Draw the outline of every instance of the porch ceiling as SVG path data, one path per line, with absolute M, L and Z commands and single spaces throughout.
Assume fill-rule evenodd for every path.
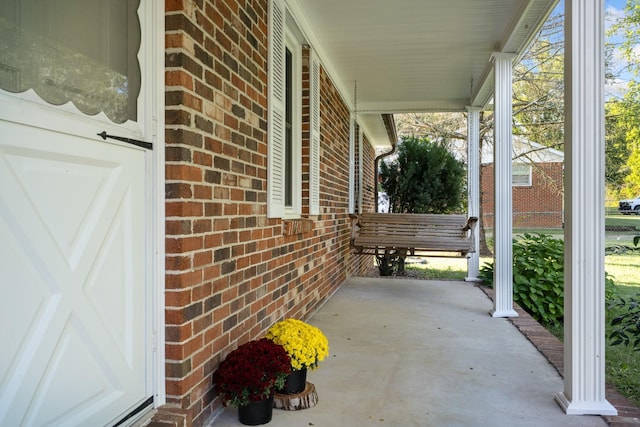
M 464 111 L 468 105 L 485 106 L 493 95 L 493 76 L 491 58 L 492 52 L 507 52 L 521 55 L 558 0 L 287 0 L 295 18 L 340 90 L 353 108 L 357 110 L 359 120 L 374 145 L 389 145 L 389 138 L 380 115 L 390 113 L 436 111 Z

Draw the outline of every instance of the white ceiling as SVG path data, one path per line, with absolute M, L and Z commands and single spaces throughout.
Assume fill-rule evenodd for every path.
M 467 106 L 484 106 L 490 101 L 493 91 L 493 76 L 491 58 L 492 52 L 507 52 L 521 55 L 558 0 L 287 0 L 287 4 L 310 45 L 319 53 L 323 66 L 329 73 L 351 107 L 357 111 L 359 121 L 374 145 L 389 145 L 389 139 L 380 114 L 408 112 L 439 111 L 464 111 Z

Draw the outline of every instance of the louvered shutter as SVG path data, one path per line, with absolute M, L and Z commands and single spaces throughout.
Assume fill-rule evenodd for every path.
M 310 173 L 310 202 L 309 211 L 311 215 L 316 215 L 320 214 L 320 120 L 320 64 L 317 57 L 312 50 L 310 53 L 310 128 L 310 163 L 309 167 Z
M 268 133 L 267 208 L 267 217 L 278 218 L 284 217 L 285 211 L 284 191 L 285 157 L 285 68 L 286 64 L 285 53 L 285 8 L 282 0 L 269 0 L 269 49 L 268 64 L 269 68 Z
M 354 115 L 352 114 L 350 118 L 349 141 L 349 191 L 348 210 L 350 214 L 355 214 L 355 132 L 356 124 Z

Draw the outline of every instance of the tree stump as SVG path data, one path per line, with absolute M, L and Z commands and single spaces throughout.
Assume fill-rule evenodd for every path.
M 274 395 L 274 408 L 286 410 L 298 410 L 310 408 L 316 405 L 318 401 L 318 397 L 316 392 L 315 385 L 307 381 L 306 383 L 305 390 L 296 394 L 281 394 L 276 392 Z

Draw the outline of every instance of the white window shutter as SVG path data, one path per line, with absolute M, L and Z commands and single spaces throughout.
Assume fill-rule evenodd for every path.
M 271 218 L 284 218 L 285 210 L 284 192 L 285 156 L 285 68 L 286 64 L 285 53 L 285 9 L 283 0 L 269 0 L 269 40 L 268 63 L 269 76 L 268 81 L 269 86 L 268 91 L 269 95 L 268 102 L 268 153 L 267 188 L 267 216 Z
M 363 188 L 364 184 L 364 172 L 363 174 L 364 162 L 363 148 L 364 142 L 364 133 L 362 127 L 358 125 L 358 187 L 358 214 L 361 214 L 363 212 L 364 192 Z
M 316 54 L 311 49 L 309 58 L 310 70 L 310 149 L 309 181 L 310 188 L 309 195 L 309 211 L 311 215 L 316 215 L 320 214 L 320 64 Z
M 355 117 L 352 113 L 350 118 L 349 141 L 349 193 L 348 208 L 349 214 L 355 214 L 355 130 L 356 126 Z

